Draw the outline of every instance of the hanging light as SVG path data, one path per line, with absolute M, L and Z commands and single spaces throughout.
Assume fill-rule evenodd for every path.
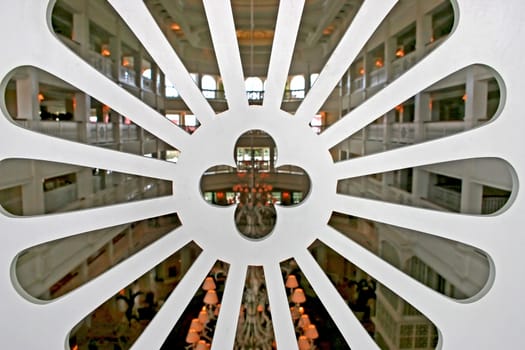
M 197 350 L 207 350 L 208 348 L 207 343 L 203 340 L 199 340 L 195 348 Z
M 198 318 L 194 318 L 191 323 L 190 328 L 196 330 L 198 332 L 202 331 L 203 329 L 203 325 L 199 320 Z
M 203 300 L 206 305 L 216 305 L 218 302 L 218 298 L 217 294 L 215 290 L 211 289 L 212 290 L 208 290 Z
M 310 340 L 317 339 L 319 336 L 316 327 L 314 324 L 309 324 L 305 330 L 305 333 L 304 333 L 307 338 L 312 339 Z
M 193 328 L 190 328 L 186 337 L 186 342 L 190 344 L 193 344 L 199 341 L 200 339 L 200 337 L 198 331 Z
M 202 307 L 204 308 L 199 312 L 198 319 L 201 324 L 206 324 L 209 320 L 208 314 L 206 310 L 206 307 Z
M 307 300 L 306 299 L 303 289 L 299 288 L 295 289 L 292 295 L 292 301 L 297 304 L 303 303 Z
M 307 350 L 311 349 L 311 345 L 309 340 L 306 336 L 302 335 L 298 338 L 298 342 L 299 350 Z
M 291 274 L 292 275 L 288 275 L 287 279 L 285 284 L 286 288 L 292 288 L 290 289 L 296 288 L 299 286 L 298 283 L 296 276 Z
M 302 314 L 299 320 L 298 326 L 304 329 L 305 329 L 311 324 L 310 321 L 309 316 L 306 314 Z
M 203 284 L 202 289 L 206 291 L 213 289 L 216 289 L 216 285 L 213 278 L 209 276 L 205 279 L 205 280 Z

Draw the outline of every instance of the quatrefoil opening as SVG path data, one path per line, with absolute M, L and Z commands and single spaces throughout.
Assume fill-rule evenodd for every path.
M 241 135 L 235 144 L 234 159 L 237 166 L 217 165 L 208 169 L 201 178 L 200 186 L 203 197 L 208 203 L 218 206 L 227 206 L 236 205 L 234 217 L 235 225 L 240 234 L 249 239 L 262 239 L 268 236 L 274 229 L 277 218 L 276 205 L 285 206 L 299 205 L 308 195 L 310 188 L 310 179 L 305 170 L 298 166 L 290 165 L 275 166 L 277 158 L 277 148 L 274 140 L 269 134 L 261 130 L 250 130 Z

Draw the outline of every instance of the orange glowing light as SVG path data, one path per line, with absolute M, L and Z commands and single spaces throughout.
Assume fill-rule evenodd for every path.
M 177 31 L 181 30 L 181 28 L 179 24 L 178 23 L 174 23 L 171 25 L 171 29 L 175 31 Z
M 465 101 L 467 100 L 467 94 L 465 94 L 462 96 L 462 100 Z
M 383 65 L 383 60 L 381 58 L 377 58 L 374 63 L 376 67 L 380 68 L 383 67 L 384 63 Z
M 335 29 L 333 25 L 331 25 L 329 26 L 324 29 L 323 30 L 323 35 L 328 35 L 332 34 L 332 33 L 334 30 Z
M 45 99 L 43 94 L 42 93 L 38 93 L 38 98 L 39 102 L 41 102 Z
M 360 75 L 364 75 L 365 74 L 365 70 L 364 67 L 362 67 L 359 69 L 359 73 Z
M 111 55 L 111 53 L 109 49 L 109 45 L 107 44 L 102 44 L 101 49 L 101 55 L 107 57 Z
M 397 49 L 395 53 L 396 57 L 403 57 L 405 54 L 404 49 L 401 47 Z

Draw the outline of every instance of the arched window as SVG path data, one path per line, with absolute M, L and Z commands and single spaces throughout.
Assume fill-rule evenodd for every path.
M 263 96 L 264 87 L 263 86 L 263 80 L 258 77 L 250 77 L 245 80 L 245 86 L 247 94 L 249 100 L 262 100 Z
M 291 97 L 293 98 L 297 98 L 301 99 L 304 98 L 305 92 L 305 81 L 304 76 L 300 75 L 297 75 L 292 78 L 290 82 Z
M 201 85 L 203 94 L 205 98 L 208 98 L 212 99 L 216 97 L 217 84 L 215 78 L 210 75 L 203 75 L 201 81 Z

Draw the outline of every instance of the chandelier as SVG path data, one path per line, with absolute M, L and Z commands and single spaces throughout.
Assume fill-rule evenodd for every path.
M 258 239 L 263 237 L 270 233 L 274 226 L 276 217 L 276 213 L 274 205 L 275 201 L 272 195 L 273 186 L 265 183 L 256 181 L 255 170 L 251 170 L 250 183 L 238 183 L 234 185 L 232 189 L 235 193 L 235 199 L 238 204 L 235 213 L 235 223 L 239 231 L 248 238 Z M 270 174 L 266 173 L 259 173 L 259 179 L 263 181 Z M 238 173 L 244 175 L 246 173 Z

